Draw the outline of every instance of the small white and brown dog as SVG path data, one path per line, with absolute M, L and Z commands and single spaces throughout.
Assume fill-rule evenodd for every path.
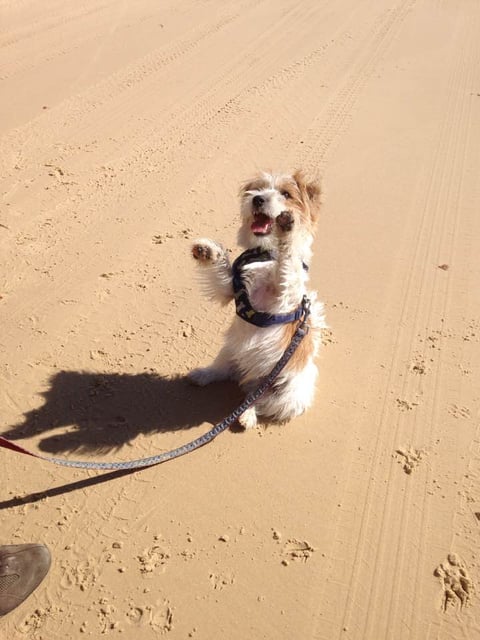
M 236 379 L 247 392 L 253 390 L 264 377 L 268 375 L 289 344 L 297 325 L 298 312 L 305 294 L 311 302 L 310 329 L 291 359 L 265 394 L 239 418 L 239 423 L 246 428 L 255 427 L 259 415 L 281 423 L 301 414 L 312 405 L 318 371 L 314 361 L 320 343 L 320 330 L 325 327 L 322 304 L 316 300 L 316 294 L 306 289 L 308 278 L 308 267 L 312 254 L 311 246 L 320 206 L 320 186 L 308 180 L 298 171 L 291 175 L 263 173 L 244 184 L 240 191 L 242 223 L 238 235 L 238 244 L 247 250 L 231 265 L 227 253 L 221 245 L 209 239 L 199 239 L 192 246 L 192 255 L 197 260 L 204 291 L 210 298 L 224 305 L 235 299 L 237 313 L 226 335 L 225 344 L 210 367 L 194 369 L 189 375 L 191 382 L 202 386 L 218 380 Z

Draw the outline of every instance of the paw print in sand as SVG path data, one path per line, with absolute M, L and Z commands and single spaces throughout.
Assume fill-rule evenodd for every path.
M 449 603 L 458 603 L 461 609 L 467 604 L 473 592 L 473 583 L 469 576 L 464 564 L 458 555 L 454 553 L 450 553 L 445 561 L 440 564 L 434 571 L 434 575 L 441 580 L 443 592 L 442 605 L 443 610 L 446 611 Z

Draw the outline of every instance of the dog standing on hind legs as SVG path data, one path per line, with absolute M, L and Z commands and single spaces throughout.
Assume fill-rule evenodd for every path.
M 325 327 L 322 304 L 316 300 L 316 293 L 307 290 L 308 268 L 312 254 L 311 248 L 320 206 L 320 187 L 316 182 L 308 181 L 299 170 L 293 175 L 262 173 L 243 185 L 240 192 L 241 204 L 241 224 L 238 234 L 238 244 L 246 250 L 231 265 L 227 254 L 221 245 L 210 239 L 199 239 L 193 245 L 192 254 L 199 264 L 199 272 L 205 293 L 213 300 L 224 305 L 235 299 L 236 315 L 226 334 L 224 345 L 212 365 L 191 371 L 189 377 L 192 382 L 202 386 L 215 381 L 234 379 L 248 392 L 256 388 L 261 380 L 268 375 L 289 344 L 301 315 L 303 298 L 306 294 L 311 301 L 310 330 L 286 366 L 265 394 L 238 419 L 243 428 L 255 427 L 258 417 L 263 416 L 273 421 L 284 422 L 302 413 L 312 405 L 318 371 L 315 362 L 320 340 L 321 329 Z

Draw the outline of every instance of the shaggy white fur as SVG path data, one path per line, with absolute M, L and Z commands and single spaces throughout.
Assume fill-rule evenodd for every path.
M 276 314 L 289 312 L 297 308 L 305 293 L 311 301 L 310 332 L 269 391 L 238 420 L 245 429 L 257 425 L 257 416 L 264 416 L 276 421 L 285 421 L 304 412 L 313 402 L 316 380 L 318 371 L 314 361 L 320 343 L 320 330 L 325 327 L 322 304 L 317 301 L 315 292 L 307 291 L 308 271 L 304 266 L 310 262 L 312 254 L 311 247 L 320 204 L 320 189 L 317 183 L 307 181 L 300 171 L 291 175 L 262 173 L 244 185 L 240 191 L 242 223 L 238 235 L 239 245 L 246 249 L 259 247 L 270 252 L 275 259 L 244 265 L 242 274 L 254 310 Z M 210 366 L 193 370 L 188 376 L 194 384 L 203 385 L 219 380 L 236 379 L 247 390 L 253 389 L 270 371 L 283 354 L 295 329 L 295 325 L 287 324 L 259 327 L 236 316 L 227 332 L 223 348 Z M 228 255 L 221 245 L 209 239 L 199 239 L 192 246 L 192 254 L 199 264 L 200 277 L 205 293 L 213 300 L 225 305 L 233 299 L 232 273 Z

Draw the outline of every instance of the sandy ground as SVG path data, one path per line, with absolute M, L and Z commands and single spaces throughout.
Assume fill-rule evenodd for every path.
M 188 639 L 447 640 L 480 638 L 479 584 L 480 492 L 480 287 L 480 3 L 470 0 L 307 0 L 135 0 L 0 0 L 1 166 L 0 257 L 0 432 L 46 455 L 103 460 L 132 459 L 155 454 L 203 433 L 242 398 L 233 384 L 194 390 L 183 379 L 185 372 L 214 356 L 233 310 L 214 311 L 197 289 L 188 245 L 195 236 L 213 236 L 235 250 L 238 184 L 258 169 L 303 169 L 323 176 L 325 199 L 310 278 L 325 303 L 330 330 L 325 333 L 315 409 L 286 426 L 223 434 L 212 444 L 179 460 L 126 476 L 66 469 L 1 449 L 1 542 L 44 541 L 55 558 L 48 578 L 25 604 L 0 621 L 0 638 L 45 640 L 112 637 Z

